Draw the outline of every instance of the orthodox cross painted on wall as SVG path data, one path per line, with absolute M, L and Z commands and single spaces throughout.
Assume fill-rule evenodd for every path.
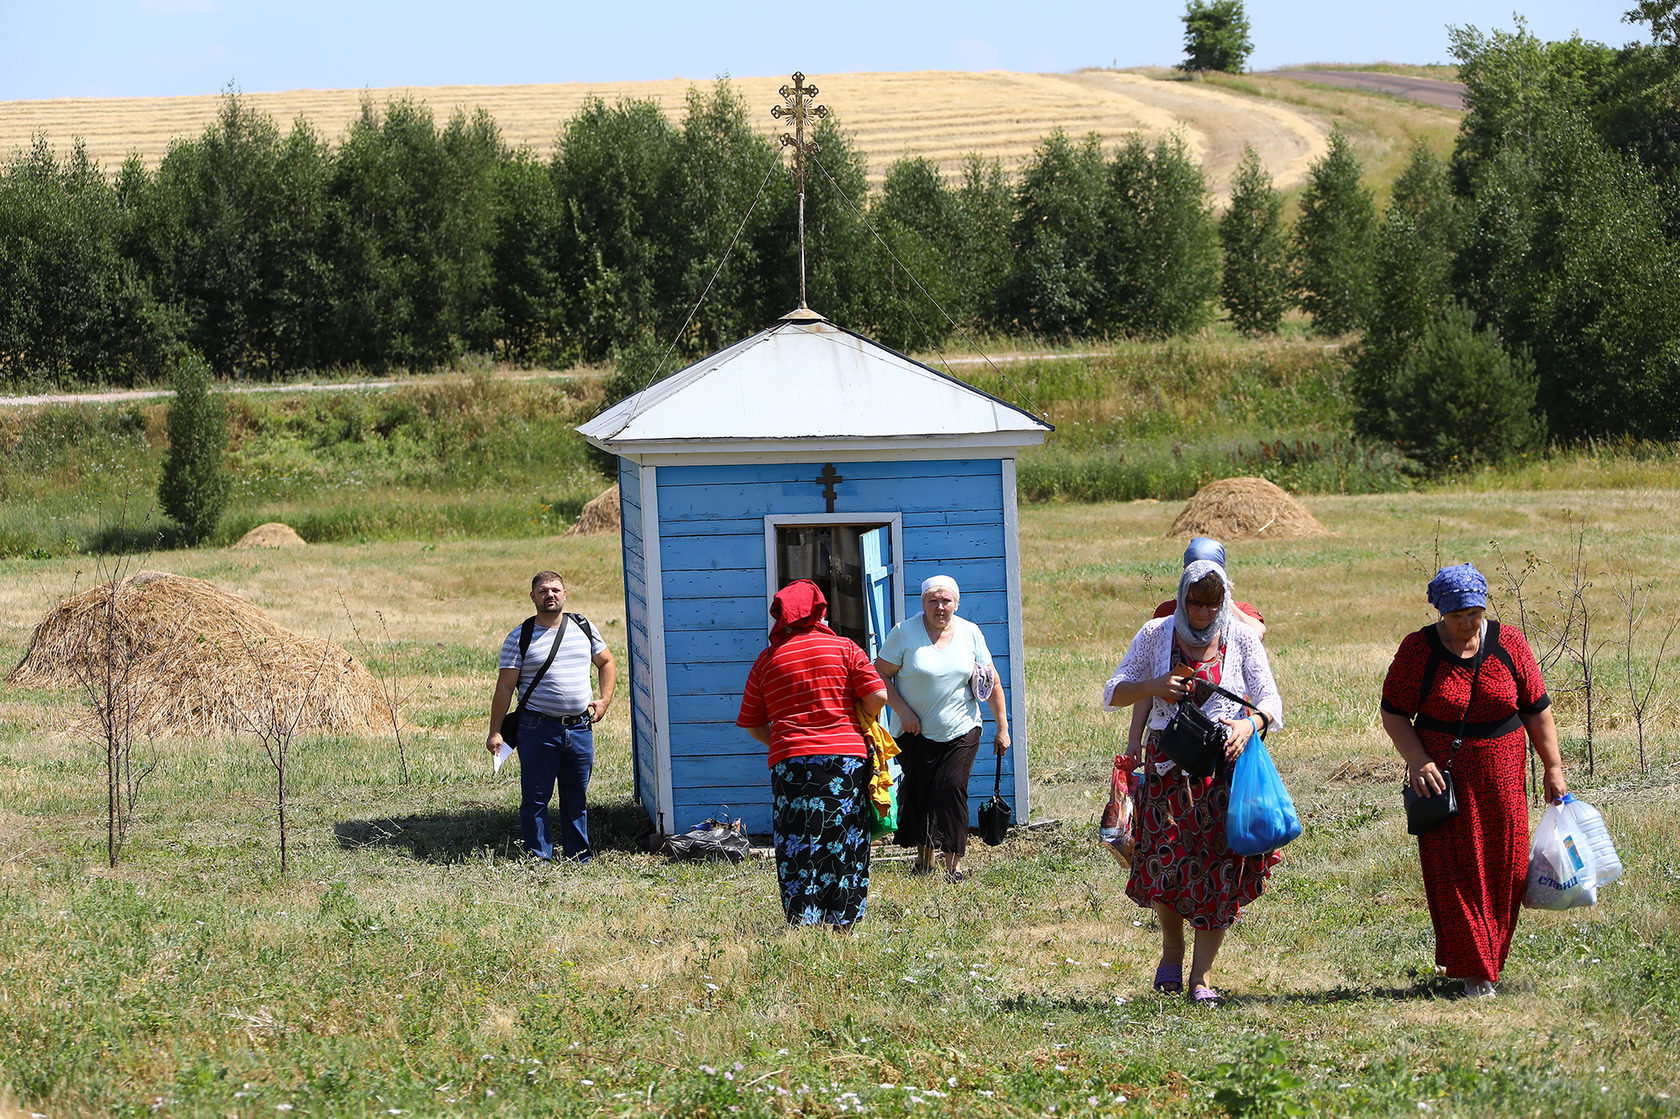
M 806 85 L 804 73 L 796 72 L 791 76 L 792 85 L 782 85 L 778 91 L 786 104 L 772 107 L 771 114 L 774 119 L 790 118 L 794 131 L 780 136 L 781 146 L 793 148 L 793 174 L 798 200 L 798 230 L 800 265 L 800 310 L 806 310 L 804 207 L 805 189 L 805 158 L 819 153 L 818 142 L 805 139 L 805 126 L 810 121 L 814 132 L 815 123 L 828 115 L 828 107 L 811 103 L 819 91 L 814 84 Z
M 818 477 L 812 480 L 817 484 L 824 487 L 824 496 L 826 500 L 826 513 L 835 513 L 835 503 L 837 495 L 836 485 L 846 479 L 838 473 L 832 463 L 827 463 L 823 468 Z

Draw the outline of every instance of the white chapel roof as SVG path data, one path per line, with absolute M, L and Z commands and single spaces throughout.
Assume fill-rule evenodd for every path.
M 816 317 L 801 321 L 797 314 L 709 356 L 613 405 L 577 429 L 591 444 L 635 460 L 647 455 L 717 453 L 766 455 L 907 450 L 1010 448 L 1040 444 L 1052 426 L 1026 412 L 870 340 Z

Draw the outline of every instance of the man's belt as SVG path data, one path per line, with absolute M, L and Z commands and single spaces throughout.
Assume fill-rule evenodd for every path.
M 556 722 L 565 727 L 575 727 L 591 725 L 591 718 L 588 711 L 579 714 L 569 715 L 551 715 L 539 711 L 531 710 L 531 714 L 536 717 L 547 721 Z

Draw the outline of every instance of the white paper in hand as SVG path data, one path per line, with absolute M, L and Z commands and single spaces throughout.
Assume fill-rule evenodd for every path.
M 498 772 L 508 758 L 512 755 L 514 751 L 513 747 L 504 742 L 494 757 L 493 764 L 493 774 Z

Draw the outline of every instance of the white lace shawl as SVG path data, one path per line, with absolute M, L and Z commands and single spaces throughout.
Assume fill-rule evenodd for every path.
M 1274 728 L 1282 724 L 1282 704 L 1265 649 L 1251 628 L 1239 622 L 1228 626 L 1225 634 L 1226 646 L 1220 686 L 1233 693 L 1250 697 L 1271 720 Z M 1171 616 L 1147 621 L 1134 638 L 1125 655 L 1104 688 L 1103 701 L 1106 711 L 1129 711 L 1129 708 L 1113 708 L 1108 703 L 1118 683 L 1135 683 L 1157 678 L 1169 670 L 1175 622 Z M 1216 693 L 1202 709 L 1213 718 L 1237 718 L 1247 713 L 1240 705 Z M 1152 704 L 1147 726 L 1154 731 L 1165 727 L 1177 706 L 1156 696 Z

